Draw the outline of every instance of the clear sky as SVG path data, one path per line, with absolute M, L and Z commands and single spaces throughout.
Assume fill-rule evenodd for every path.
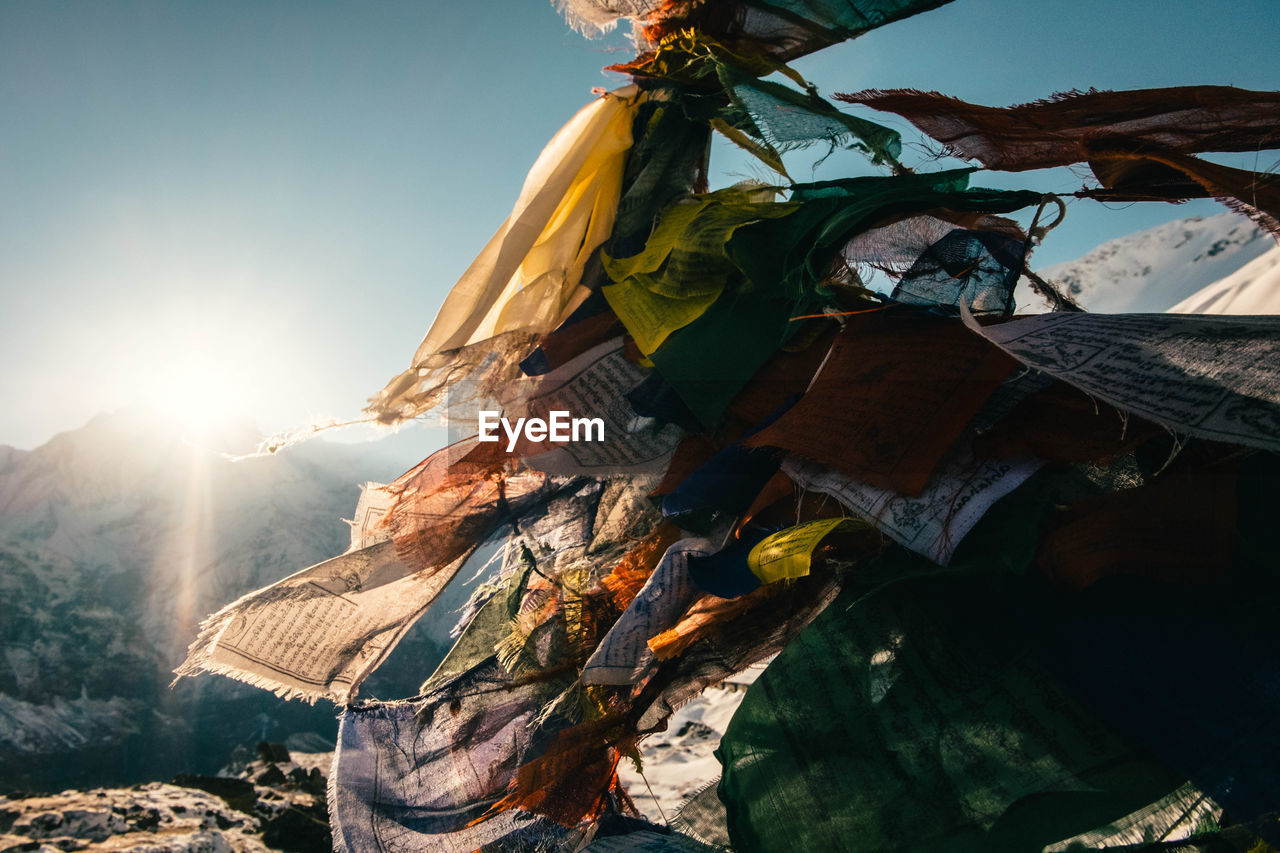
M 546 0 L 472 0 L 466 3 L 195 0 L 0 0 L 0 443 L 29 448 L 146 394 L 175 410 L 199 408 L 192 396 L 233 407 L 273 431 L 316 417 L 353 415 L 409 358 L 450 286 L 502 221 L 544 142 L 600 87 L 624 82 L 599 70 L 632 54 L 621 32 L 590 42 L 570 30 Z M 1026 101 L 1069 88 L 1126 88 L 1202 83 L 1280 90 L 1280 4 L 1273 0 L 1023 0 L 957 0 L 952 4 L 796 62 L 796 67 L 826 94 L 870 87 L 918 87 L 995 105 Z M 1103 240 L 1183 216 L 1218 212 L 1212 202 L 1108 208 L 1080 201 L 1039 253 L 1040 265 L 1076 257 Z M 1080 179 L 1061 170 L 1000 178 L 999 185 L 1070 191 Z M 712 156 L 722 184 L 752 172 L 738 153 L 718 144 Z M 842 154 L 823 163 L 822 178 L 861 168 Z M 793 176 L 803 180 L 816 153 L 789 156 Z M 1260 169 L 1275 168 L 1276 154 L 1233 160 Z M 893 116 L 879 116 L 913 140 L 914 132 Z

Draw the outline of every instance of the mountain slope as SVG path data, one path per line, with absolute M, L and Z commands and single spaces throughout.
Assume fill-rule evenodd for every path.
M 235 462 L 183 440 L 180 430 L 142 407 L 102 416 L 29 452 L 0 447 L 0 599 L 6 603 L 0 638 L 0 791 L 17 787 L 37 789 L 125 783 L 170 775 L 177 769 L 212 772 L 235 745 L 307 730 L 333 737 L 333 709 L 290 703 L 224 678 L 187 679 L 170 691 L 168 684 L 202 618 L 242 594 L 346 550 L 350 532 L 341 519 L 353 513 L 362 481 L 391 479 L 418 460 L 399 441 L 388 446 L 310 442 L 268 457 Z M 384 695 L 412 693 L 447 641 L 447 614 L 419 630 L 408 646 L 422 664 L 400 674 L 392 670 L 374 687 Z M 214 439 L 236 449 L 252 448 L 256 435 L 243 423 L 226 429 Z
M 1163 312 L 1213 282 L 1226 277 L 1274 247 L 1276 242 L 1245 218 L 1230 212 L 1211 217 L 1195 217 L 1176 221 L 1106 242 L 1081 258 L 1037 270 L 1040 275 L 1059 284 L 1087 310 L 1102 313 Z
M 1280 246 L 1275 246 L 1235 272 L 1209 285 L 1186 298 L 1170 309 L 1173 313 L 1254 315 L 1263 314 L 1280 314 Z

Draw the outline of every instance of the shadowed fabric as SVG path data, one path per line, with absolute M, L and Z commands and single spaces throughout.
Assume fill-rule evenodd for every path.
M 664 209 L 642 252 L 623 259 L 605 258 L 605 269 L 615 283 L 604 287 L 603 292 L 613 310 L 635 340 L 641 352 L 650 356 L 674 331 L 696 320 L 720 297 L 726 287 L 741 280 L 741 274 L 726 255 L 725 246 L 736 229 L 762 219 L 782 217 L 794 212 L 795 206 L 771 202 L 773 191 L 732 188 L 681 200 Z
M 1141 151 L 1100 143 L 1089 148 L 1089 163 L 1104 188 L 1093 193 L 1102 200 L 1174 200 L 1207 196 L 1214 197 L 1230 208 L 1249 217 L 1280 240 L 1280 175 L 1232 168 L 1182 154 L 1157 150 Z
M 966 188 L 970 169 L 923 175 L 863 178 L 797 186 L 791 198 L 800 208 L 782 218 L 761 220 L 737 228 L 727 244 L 728 255 L 746 278 L 738 291 L 727 291 L 694 321 L 674 333 L 650 356 L 655 366 L 703 426 L 716 426 L 730 401 L 779 348 L 787 344 L 802 328 L 790 318 L 818 312 L 830 296 L 822 286 L 845 243 L 883 218 L 936 208 L 1006 212 L 1040 202 L 1039 194 Z
M 870 230 L 850 240 L 843 250 L 843 260 L 857 271 L 867 269 L 886 273 L 896 281 L 890 298 L 907 304 L 941 306 L 965 306 L 974 314 L 1012 314 L 1014 289 L 1025 263 L 1026 235 L 1006 221 L 994 217 L 952 216 L 976 220 L 973 228 L 960 227 L 947 219 L 931 214 L 910 217 Z
M 975 159 L 991 170 L 1018 171 L 1067 165 L 1084 160 L 1088 150 L 1119 141 L 1140 151 L 1151 149 L 1184 154 L 1212 151 L 1248 151 L 1280 147 L 1280 93 L 1253 91 L 1223 86 L 1192 86 L 1124 91 L 1068 92 L 1046 100 L 1005 108 L 980 106 L 938 93 L 909 90 L 869 90 L 848 94 L 836 93 L 836 99 L 902 115 L 961 159 Z
M 978 160 L 987 168 L 1016 172 L 1088 161 L 1104 189 L 1095 195 L 1104 200 L 1171 200 L 1214 196 L 1280 238 L 1280 179 L 1273 175 L 1221 166 L 1189 156 L 1194 153 L 1252 151 L 1280 147 L 1280 94 L 1217 86 L 1198 86 L 1126 91 L 1070 92 L 1047 100 L 1001 109 L 970 104 L 938 93 L 909 90 L 871 90 L 834 96 L 840 100 L 898 113 L 945 146 L 956 157 Z
M 881 311 L 853 316 L 837 337 L 826 360 L 808 392 L 777 421 L 746 440 L 748 447 L 780 447 L 873 485 L 918 497 L 939 461 L 1015 365 L 1014 361 L 970 333 L 959 321 L 924 315 Z M 831 441 L 832 429 L 838 429 L 842 440 Z
M 734 849 L 742 853 L 784 850 L 829 851 L 944 851 L 1032 850 L 1123 815 L 1171 791 L 1179 782 L 1143 751 L 1122 739 L 1088 712 L 1038 663 L 1006 610 L 1020 605 L 1017 590 L 968 580 L 904 582 L 860 598 L 851 590 L 835 602 L 772 663 L 748 693 L 716 752 L 725 768 L 720 787 Z
M 878 27 L 946 4 L 951 0 L 747 0 L 707 3 L 696 0 L 675 0 L 663 4 L 662 11 L 645 19 L 642 35 L 652 43 L 691 27 L 713 34 L 729 43 L 784 60 L 795 58 L 860 35 Z

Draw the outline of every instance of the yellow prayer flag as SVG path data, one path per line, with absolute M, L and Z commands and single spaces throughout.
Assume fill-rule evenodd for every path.
M 829 518 L 812 521 L 780 531 L 765 538 L 752 548 L 748 556 L 748 569 L 760 579 L 762 584 L 806 576 L 810 571 L 812 553 L 824 537 L 837 530 L 850 530 L 865 526 L 864 522 L 848 518 Z

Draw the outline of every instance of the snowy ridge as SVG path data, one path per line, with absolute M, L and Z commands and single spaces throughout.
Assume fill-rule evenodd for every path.
M 1213 282 L 1226 277 L 1276 246 L 1276 242 L 1246 218 L 1230 212 L 1210 217 L 1194 217 L 1168 223 L 1107 242 L 1078 259 L 1036 270 L 1042 277 L 1058 283 L 1088 311 L 1103 313 L 1164 312 Z M 1042 310 L 1029 300 L 1018 300 L 1032 310 Z
M 1174 313 L 1256 315 L 1280 314 L 1280 246 L 1275 246 L 1237 271 L 1211 284 L 1183 300 L 1168 310 Z
M 674 818 L 685 800 L 719 779 L 721 766 L 713 754 L 749 687 L 766 668 L 768 662 L 761 662 L 727 679 L 721 685 L 710 688 L 678 709 L 668 722 L 666 729 L 641 741 L 642 772 L 637 772 L 628 761 L 619 762 L 619 775 L 637 808 L 652 821 L 662 824 Z

